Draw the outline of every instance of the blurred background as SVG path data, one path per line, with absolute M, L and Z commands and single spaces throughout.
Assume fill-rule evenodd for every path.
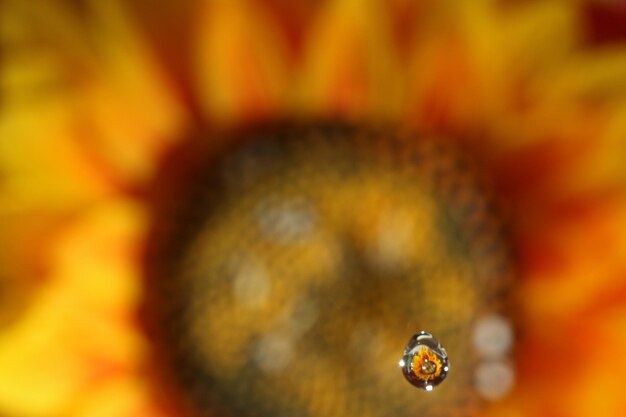
M 109 417 L 144 416 L 543 416 L 548 417 L 625 416 L 622 382 L 626 364 L 626 5 L 621 1 L 477 1 L 231 0 L 165 2 L 77 0 L 5 1 L 0 3 L 0 417 L 78 416 Z M 446 381 L 428 394 L 404 381 L 398 362 L 409 339 L 421 330 L 431 331 L 448 351 L 452 368 Z

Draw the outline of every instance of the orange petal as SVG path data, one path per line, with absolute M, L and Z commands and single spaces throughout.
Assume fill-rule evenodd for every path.
M 154 173 L 160 157 L 173 143 L 183 135 L 187 121 L 187 116 L 173 87 L 137 31 L 133 28 L 127 13 L 116 1 L 103 2 L 94 0 L 90 3 L 91 19 L 89 33 L 97 49 L 91 64 L 96 67 L 93 82 L 87 85 L 80 96 L 76 115 L 81 118 L 85 131 L 97 152 L 123 179 L 132 183 L 144 181 Z
M 528 315 L 530 324 L 541 317 L 566 317 L 575 314 L 590 314 L 612 306 L 626 303 L 626 239 L 621 231 L 626 230 L 626 214 L 623 209 L 626 200 L 624 196 L 609 196 L 593 195 L 586 198 L 545 209 L 543 217 L 535 217 L 521 234 L 522 260 L 524 282 L 522 287 L 521 300 Z
M 242 0 L 230 1 L 207 2 L 198 22 L 197 76 L 203 105 L 208 118 L 217 123 L 230 123 L 238 121 L 278 116 L 288 101 L 290 75 L 287 60 L 287 46 L 274 23 L 263 11 L 252 2 Z
M 123 376 L 98 385 L 81 398 L 68 414 L 72 417 L 137 417 L 142 416 L 149 417 L 165 417 L 165 414 L 154 408 L 151 402 L 152 399 L 144 381 L 140 379 L 129 376 Z
M 303 68 L 299 78 L 297 108 L 306 115 L 327 117 L 340 116 L 356 117 L 369 116 L 375 120 L 397 117 L 404 102 L 403 75 L 399 63 L 398 52 L 394 44 L 391 28 L 390 15 L 382 2 L 351 0 L 347 1 L 331 1 L 312 24 Z

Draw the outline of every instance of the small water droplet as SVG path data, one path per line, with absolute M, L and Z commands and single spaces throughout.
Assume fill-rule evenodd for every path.
M 431 391 L 445 379 L 450 369 L 449 359 L 446 352 L 437 339 L 427 332 L 422 331 L 410 339 L 399 364 L 406 379 L 413 385 L 419 388 L 427 391 Z

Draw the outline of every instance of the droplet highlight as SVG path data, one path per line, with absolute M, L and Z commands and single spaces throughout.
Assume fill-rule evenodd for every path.
M 410 339 L 404 351 L 403 358 L 398 362 L 401 368 L 404 376 L 411 384 L 419 388 L 427 391 L 431 391 L 442 382 L 446 379 L 450 369 L 450 363 L 446 351 L 432 334 L 422 331 Z

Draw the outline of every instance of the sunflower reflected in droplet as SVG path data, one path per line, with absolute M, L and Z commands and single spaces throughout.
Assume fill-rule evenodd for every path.
M 446 351 L 437 340 L 429 332 L 421 331 L 410 339 L 402 358 L 398 363 L 401 368 L 404 376 L 412 385 L 427 391 L 431 391 L 445 380 L 450 370 L 450 362 Z

